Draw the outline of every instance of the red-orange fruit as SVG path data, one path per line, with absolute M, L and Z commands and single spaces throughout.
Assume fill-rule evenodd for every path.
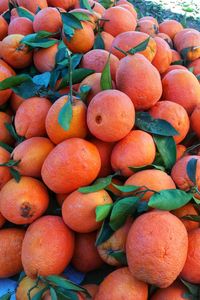
M 4 166 L 0 166 L 0 191 L 2 188 L 12 177 L 8 167 Z M 8 162 L 10 159 L 10 153 L 6 150 L 4 148 L 0 147 L 0 164 L 2 164 Z
M 1 0 L 0 13 L 1 14 L 7 10 L 8 8 L 8 0 Z
M 76 1 L 74 0 L 47 0 L 49 6 L 52 6 L 62 8 L 66 10 L 67 10 L 72 7 L 76 4 Z
M 178 51 L 177 51 L 173 49 L 171 49 L 172 55 L 172 63 L 179 61 L 182 59 Z
M 72 257 L 74 249 L 74 237 L 73 233 L 64 223 L 61 217 L 55 216 L 45 216 L 40 218 L 30 225 L 26 232 L 22 247 L 22 262 L 24 269 L 25 273 L 31 278 L 35 278 L 39 275 L 42 276 L 46 276 L 54 274 L 58 275 L 63 272 L 66 267 L 70 261 Z
M 111 50 L 111 46 L 114 39 L 114 37 L 110 34 L 104 31 L 102 31 L 101 34 L 101 36 L 103 40 L 104 44 L 104 48 L 106 51 L 110 51 Z
M 161 38 L 167 42 L 171 49 L 173 46 L 173 41 L 172 40 L 167 34 L 163 33 L 158 33 L 156 36 Z M 174 49 L 173 51 L 175 51 Z M 171 50 L 172 52 L 172 49 Z
M 199 227 L 199 223 L 198 222 L 182 219 L 182 217 L 189 215 L 199 216 L 198 215 L 198 214 L 194 207 L 192 203 L 189 203 L 177 209 L 172 211 L 172 213 L 176 216 L 182 221 L 185 226 L 187 231 L 190 231 Z
M 187 68 L 185 66 L 179 65 L 170 65 L 167 70 L 163 73 L 161 74 L 161 78 L 164 78 L 165 75 L 171 71 L 176 70 L 183 70 L 187 71 Z
M 145 16 L 141 18 L 140 17 L 140 21 L 145 20 L 150 20 L 157 26 L 159 26 L 157 19 L 151 16 Z
M 133 6 L 134 5 L 130 5 L 126 3 L 122 4 L 119 4 L 115 6 L 119 6 L 126 9 L 133 15 L 136 20 L 137 18 L 137 12 Z
M 176 145 L 176 160 L 177 160 L 181 158 L 185 155 L 185 151 L 187 150 L 186 146 L 181 144 L 177 144 L 179 145 Z
M 126 246 L 126 250 L 128 265 L 131 274 L 137 278 L 137 279 L 157 286 L 163 288 L 170 286 L 181 272 L 186 260 L 188 247 L 188 238 L 186 229 L 182 222 L 176 217 L 170 213 L 165 211 L 159 211 L 155 210 L 144 214 L 138 217 L 134 222 L 128 234 Z
M 8 32 L 8 24 L 2 15 L 1 17 L 0 15 L 0 29 L 1 27 L 0 36 L 0 41 L 2 40 L 7 36 Z
M 50 7 L 45 7 L 38 12 L 34 18 L 33 24 L 33 28 L 35 32 L 42 31 L 42 30 L 54 33 L 58 33 L 61 32 L 62 25 L 62 21 L 60 13 L 56 8 Z
M 12 123 L 12 119 L 11 116 L 5 113 L 0 111 L 0 141 L 2 142 L 10 145 L 13 144 L 14 140 L 10 133 L 6 127 L 5 124 L 8 123 L 8 124 Z
M 58 49 L 58 45 L 57 44 L 45 49 L 39 49 L 34 52 L 33 57 L 34 64 L 38 71 L 42 73 L 47 72 L 51 72 L 55 67 L 56 60 L 56 56 Z
M 185 34 L 186 33 L 192 33 L 190 32 L 198 33 L 198 30 L 191 28 L 185 28 L 183 29 L 177 33 L 174 37 L 173 41 L 176 48 L 177 48 L 180 43 L 183 39 L 183 37 Z
M 35 1 L 29 0 L 17 0 L 17 4 L 20 6 L 24 7 L 34 13 L 38 10 L 38 6 L 41 10 L 42 9 L 48 6 L 47 4 L 47 0 L 33 0 Z
M 167 70 L 171 63 L 172 59 L 172 55 L 171 50 L 167 42 L 163 40 L 163 39 L 159 37 L 155 37 L 154 39 L 156 42 L 156 50 L 157 48 L 156 54 L 153 59 L 152 63 L 157 69 L 161 74 L 165 72 Z
M 173 39 L 177 33 L 181 31 L 183 28 L 182 24 L 179 22 L 175 20 L 167 20 L 163 21 L 163 22 L 159 24 L 159 32 L 167 34 L 171 39 Z
M 137 31 L 143 32 L 148 34 L 153 37 L 158 33 L 158 26 L 156 26 L 154 22 L 150 20 L 146 19 L 147 20 L 139 20 L 137 24 Z
M 0 82 L 10 77 L 15 75 L 15 71 L 5 62 L 1 59 L 0 60 Z M 10 89 L 0 90 L 0 105 L 1 105 L 7 102 L 7 101 L 11 95 L 12 94 L 12 90 Z
M 159 71 L 142 55 L 137 53 L 132 56 L 127 56 L 120 60 L 119 66 L 117 70 L 116 79 L 116 84 L 118 89 L 128 95 L 131 99 L 134 105 L 136 110 L 146 110 L 152 107 L 160 98 L 162 94 L 162 86 Z M 151 78 L 151 80 L 148 79 Z
M 195 108 L 190 118 L 190 122 L 192 130 L 195 132 L 198 137 L 200 137 L 200 104 L 198 104 Z
M 50 189 L 56 193 L 69 193 L 73 191 L 82 186 L 91 184 L 94 181 L 98 174 L 101 166 L 101 161 L 100 156 L 98 150 L 95 145 L 85 140 L 78 138 L 72 138 L 64 141 L 56 146 L 49 154 L 44 162 L 42 169 L 42 177 L 44 182 Z
M 195 30 L 189 30 L 187 31 L 186 31 L 181 34 L 181 31 L 179 38 L 175 38 L 177 37 L 175 35 L 174 43 L 177 50 L 182 53 L 183 52 L 185 48 L 187 50 L 187 54 L 183 54 L 184 58 L 185 58 L 190 61 L 193 61 L 199 58 L 200 58 L 200 46 L 199 48 L 200 42 L 200 32 Z
M 151 300 L 183 300 L 187 299 L 185 297 L 188 292 L 187 288 L 181 282 L 175 281 L 173 284 L 166 288 L 160 289 L 157 290 L 150 299 Z
M 8 30 L 8 34 L 20 34 L 25 36 L 26 35 L 33 33 L 33 22 L 29 19 L 25 17 L 16 17 L 9 23 Z
M 194 75 L 200 75 L 200 58 L 198 59 L 197 59 L 192 62 L 188 65 L 188 68 L 192 68 L 192 71 Z M 199 81 L 200 83 L 200 80 Z

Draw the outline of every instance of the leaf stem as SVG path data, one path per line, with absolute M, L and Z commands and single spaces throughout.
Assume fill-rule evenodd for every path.
M 71 54 L 67 48 L 67 52 L 69 63 L 69 84 L 70 88 L 69 95 L 69 99 L 72 105 L 73 99 L 73 94 L 72 79 L 72 61 Z

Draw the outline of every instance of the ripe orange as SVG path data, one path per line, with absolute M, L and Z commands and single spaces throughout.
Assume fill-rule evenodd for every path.
M 193 112 L 190 118 L 191 127 L 194 132 L 195 132 L 198 137 L 200 137 L 200 118 L 199 120 L 200 116 L 200 102 L 195 108 L 193 111 Z
M 170 71 L 177 70 L 183 70 L 187 71 L 187 68 L 185 66 L 179 65 L 170 65 L 167 70 L 163 73 L 161 75 L 162 80 L 163 79 L 165 75 L 169 73 Z
M 181 60 L 181 56 L 180 56 L 179 52 L 173 49 L 171 49 L 172 55 L 172 63 L 176 62 Z
M 199 75 L 200 73 L 200 58 L 198 59 L 197 59 L 192 62 L 188 65 L 188 67 L 193 69 L 193 74 L 195 75 Z
M 29 290 L 35 286 L 35 288 L 34 289 L 30 291 L 30 296 L 33 297 L 46 286 L 40 281 L 36 287 L 36 280 L 34 280 L 30 278 L 27 276 L 25 276 L 20 282 L 16 290 L 16 300 L 28 300 L 28 295 Z
M 159 37 L 155 37 L 154 39 L 156 42 L 156 50 L 157 48 L 156 54 L 153 59 L 152 63 L 157 69 L 161 74 L 165 72 L 167 70 L 171 63 L 172 59 L 172 55 L 171 50 L 167 42 L 163 40 L 163 39 Z
M 145 20 L 149 20 L 153 22 L 157 27 L 159 26 L 158 22 L 156 18 L 151 16 L 145 16 L 141 18 L 140 17 L 140 21 Z
M 189 203 L 185 205 L 184 206 L 173 211 L 172 212 L 173 214 L 179 218 L 180 218 L 183 223 L 188 231 L 195 229 L 199 227 L 199 223 L 197 222 L 192 221 L 188 220 L 181 219 L 183 216 L 190 215 L 198 215 L 198 214 L 194 207 L 192 203 Z
M 5 126 L 6 123 L 12 123 L 12 117 L 5 113 L 0 111 L 0 141 L 2 142 L 10 145 L 13 144 L 14 140 Z
M 175 20 L 167 20 L 163 21 L 163 22 L 159 24 L 159 32 L 167 34 L 171 39 L 173 39 L 177 33 L 181 31 L 183 28 L 182 24 L 179 22 Z
M 103 39 L 105 50 L 110 52 L 112 43 L 114 39 L 114 37 L 110 34 L 108 32 L 102 31 L 101 34 L 102 39 Z
M 188 291 L 187 289 L 181 282 L 175 281 L 173 284 L 166 288 L 162 289 L 158 289 L 155 293 L 150 299 L 151 300 L 182 300 L 186 299 L 185 296 Z
M 25 17 L 15 17 L 9 24 L 8 29 L 8 33 L 9 35 L 14 34 L 20 34 L 26 36 L 24 35 L 32 34 L 33 32 L 33 22 L 29 19 Z
M 7 35 L 8 33 L 8 24 L 2 15 L 1 17 L 0 15 L 0 26 L 1 30 L 0 35 L 0 41 L 4 39 Z
M 56 56 L 58 49 L 58 45 L 57 44 L 45 49 L 39 49 L 34 52 L 33 57 L 34 64 L 38 71 L 42 73 L 45 72 L 50 72 L 55 68 L 55 64 Z
M 60 33 L 62 28 L 62 21 L 60 13 L 56 8 L 50 7 L 45 7 L 38 12 L 34 18 L 33 24 L 33 28 L 35 32 L 42 31 L 42 30 L 54 33 Z
M 14 76 L 15 74 L 14 70 L 5 62 L 1 59 L 0 60 L 0 81 L 2 81 L 9 77 Z M 10 89 L 0 90 L 0 105 L 2 105 L 7 102 L 7 101 L 11 95 L 12 94 L 12 90 Z
M 177 152 L 176 156 L 178 156 L 176 158 L 177 160 L 184 156 L 185 154 L 186 148 L 187 150 L 186 146 L 182 145 L 183 144 L 179 144 L 177 145 L 176 146 L 176 154 Z
M 153 37 L 158 33 L 158 26 L 156 26 L 154 22 L 151 20 L 146 19 L 140 20 L 140 18 L 137 24 L 137 29 L 138 31 L 146 33 Z
M 2 188 L 12 177 L 11 175 L 8 167 L 0 166 L 0 191 Z M 10 153 L 6 150 L 4 148 L 0 147 L 0 164 L 8 162 L 10 159 Z M 1 221 L 0 223 L 1 225 Z
M 137 18 L 137 12 L 133 6 L 134 5 L 130 5 L 126 3 L 128 2 L 129 3 L 128 1 L 126 2 L 123 4 L 119 4 L 115 5 L 126 9 L 133 15 L 136 20 Z
M 0 10 L 0 14 L 1 14 L 7 10 L 8 8 L 8 0 L 2 0 L 1 3 Z
M 200 58 L 200 46 L 199 48 L 200 42 L 200 32 L 195 30 L 190 30 L 183 32 L 183 33 L 179 38 L 177 42 L 176 36 L 174 42 L 176 49 L 180 52 L 185 49 L 190 48 L 186 55 L 187 60 L 192 61 L 196 60 L 196 59 Z
M 68 1 L 64 0 L 47 0 L 49 6 L 52 6 L 62 8 L 66 10 L 68 10 L 73 7 L 76 3 L 76 1 L 74 0 L 66 0 Z
M 159 33 L 155 36 L 158 37 L 162 38 L 166 43 L 167 41 L 167 43 L 171 49 L 173 47 L 173 41 L 172 40 L 167 34 L 163 33 Z M 172 49 L 170 50 L 172 51 L 176 51 Z
M 45 0 L 33 0 L 35 1 L 29 0 L 17 0 L 17 4 L 20 6 L 22 6 L 34 13 L 36 13 L 36 12 L 38 8 L 43 9 L 43 8 L 47 7 L 47 1 Z

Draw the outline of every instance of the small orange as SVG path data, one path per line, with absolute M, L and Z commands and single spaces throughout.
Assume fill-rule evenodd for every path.
M 176 158 L 177 160 L 183 157 L 185 154 L 186 148 L 187 150 L 186 146 L 182 145 L 183 144 L 179 144 L 177 145 L 176 146 L 176 154 L 177 152 Z
M 34 296 L 46 286 L 40 281 L 37 285 L 36 282 L 37 281 L 30 278 L 27 276 L 25 276 L 20 282 L 16 290 L 16 300 L 28 300 L 28 296 L 27 295 L 30 289 L 34 287 L 36 287 L 30 291 L 30 296 L 32 297 Z
M 155 36 L 158 37 L 159 37 L 166 41 L 170 48 L 174 47 L 173 46 L 173 42 L 169 36 L 167 34 L 163 33 L 159 33 Z M 171 51 L 175 51 L 176 52 L 175 50 L 171 49 Z
M 9 168 L 5 166 L 0 166 L 0 191 L 2 188 L 12 177 L 10 173 Z M 10 159 L 10 153 L 6 150 L 4 148 L 0 147 L 0 164 L 8 162 Z
M 8 33 L 9 35 L 14 34 L 20 34 L 25 36 L 34 32 L 33 29 L 33 22 L 29 19 L 25 17 L 15 17 L 9 24 L 8 29 Z
M 58 45 L 57 44 L 45 49 L 39 49 L 34 52 L 33 57 L 34 64 L 38 71 L 42 73 L 46 72 L 50 72 L 55 68 L 56 60 L 56 56 L 58 49 Z
M 36 13 L 36 12 L 38 8 L 43 9 L 43 8 L 47 7 L 47 1 L 45 0 L 33 0 L 35 1 L 29 0 L 17 0 L 17 4 L 20 6 L 22 6 L 34 13 Z
M 33 28 L 35 32 L 42 31 L 46 31 L 54 33 L 60 33 L 62 28 L 62 21 L 60 13 L 56 8 L 50 7 L 46 7 L 42 9 L 35 15 L 33 23 Z
M 12 145 L 14 141 L 13 137 L 11 135 L 7 129 L 5 125 L 7 122 L 8 124 L 12 123 L 12 117 L 5 113 L 0 111 L 0 141 L 7 144 Z

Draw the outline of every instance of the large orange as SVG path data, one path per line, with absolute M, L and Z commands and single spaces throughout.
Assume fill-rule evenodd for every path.
M 185 226 L 188 232 L 189 231 L 195 229 L 199 227 L 199 223 L 197 222 L 182 219 L 183 216 L 191 215 L 195 215 L 197 216 L 198 214 L 194 207 L 192 203 L 189 203 L 185 205 L 184 206 L 173 211 L 172 212 L 174 215 L 181 219 L 181 220 Z
M 55 147 L 49 154 L 44 162 L 42 169 L 42 177 L 44 182 L 50 189 L 56 193 L 68 193 L 73 191 L 82 186 L 91 184 L 98 174 L 101 166 L 101 161 L 100 156 L 98 150 L 95 145 L 85 140 L 78 138 L 71 138 L 64 141 Z
M 186 260 L 188 247 L 188 239 L 187 232 L 184 225 L 182 223 L 178 218 L 168 212 L 154 210 L 156 211 L 149 212 L 142 215 L 135 220 L 128 234 L 126 248 L 128 266 L 132 275 L 136 277 L 137 279 L 157 286 L 163 288 L 170 286 L 181 272 Z
M 25 17 L 16 17 L 9 23 L 8 30 L 8 34 L 20 34 L 26 36 L 24 35 L 32 34 L 33 32 L 33 22 L 29 19 Z
M 159 24 L 159 32 L 167 34 L 172 40 L 174 38 L 176 34 L 182 30 L 183 30 L 183 27 L 181 23 L 175 20 L 167 20 L 163 21 L 163 22 Z
M 200 102 L 195 108 L 192 114 L 191 113 L 190 121 L 192 130 L 195 132 L 198 137 L 200 137 Z
M 173 284 L 166 288 L 162 289 L 158 289 L 155 293 L 150 299 L 151 300 L 182 300 L 186 299 L 185 296 L 186 295 L 188 291 L 187 289 L 181 282 L 175 281 Z
M 156 50 L 157 48 L 156 54 L 153 59 L 152 63 L 157 69 L 161 74 L 165 72 L 168 68 L 170 65 L 172 61 L 172 55 L 171 50 L 167 42 L 163 40 L 163 39 L 159 37 L 155 37 L 154 39 L 156 42 Z
M 62 25 L 62 21 L 60 13 L 56 8 L 50 7 L 45 7 L 38 12 L 34 18 L 33 24 L 33 28 L 35 32 L 42 31 L 42 30 L 54 33 L 61 32 Z
M 57 44 L 45 49 L 38 49 L 34 52 L 33 57 L 34 64 L 38 71 L 42 73 L 47 72 L 51 72 L 55 67 L 56 60 L 56 56 L 58 49 L 58 45 Z
M 10 134 L 6 127 L 5 126 L 6 123 L 10 124 L 11 122 L 12 124 L 12 120 L 11 116 L 10 116 L 4 112 L 1 112 L 0 110 L 0 141 L 7 144 L 13 144 L 14 139 L 13 138 Z
M 2 15 L 1 17 L 0 15 L 0 26 L 1 30 L 0 35 L 0 41 L 4 39 L 7 35 L 8 33 L 8 24 Z
M 33 0 L 35 1 L 29 0 L 17 0 L 18 5 L 21 6 L 22 6 L 34 13 L 36 13 L 36 12 L 39 6 L 40 9 L 42 9 L 46 7 L 47 7 L 47 1 L 45 0 Z
M 1 189 L 12 177 L 10 173 L 9 168 L 5 166 L 0 166 L 0 191 Z M 8 162 L 10 159 L 10 153 L 6 150 L 4 148 L 0 147 L 0 164 Z
M 53 274 L 58 275 L 63 272 L 66 267 L 71 260 L 74 249 L 74 236 L 72 232 L 63 222 L 61 217 L 55 216 L 45 216 L 40 218 L 30 225 L 26 232 L 22 247 L 22 262 L 24 269 L 25 273 L 31 278 L 35 278 L 39 275 L 44 276 L 52 275 Z
M 1 59 L 0 60 L 0 81 L 2 81 L 8 78 L 9 77 L 14 76 L 15 74 L 14 70 L 5 62 Z M 0 105 L 4 104 L 8 100 L 12 93 L 11 89 L 0 90 Z

